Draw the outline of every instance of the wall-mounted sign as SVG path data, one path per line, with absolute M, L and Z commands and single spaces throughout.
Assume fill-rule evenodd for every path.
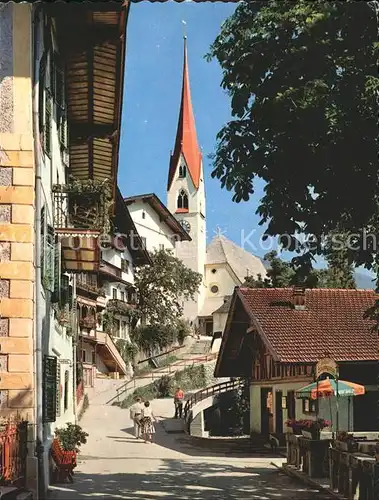
M 62 364 L 71 364 L 71 360 L 69 359 L 59 359 L 59 363 Z
M 329 358 L 321 358 L 316 365 L 316 379 L 318 379 L 321 375 L 326 374 L 334 378 L 337 378 L 338 372 L 337 364 L 333 359 Z
M 282 409 L 287 409 L 287 397 L 285 396 L 283 397 L 282 398 Z

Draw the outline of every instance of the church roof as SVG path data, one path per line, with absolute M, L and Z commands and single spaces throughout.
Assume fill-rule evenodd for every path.
M 219 264 L 228 264 L 242 284 L 245 280 L 246 276 L 251 275 L 256 276 L 261 273 L 262 277 L 266 276 L 266 271 L 261 259 L 253 255 L 222 235 L 217 235 L 207 247 L 206 256 L 206 265 Z
M 202 155 L 198 143 L 196 131 L 194 115 L 192 106 L 190 88 L 188 68 L 186 40 L 185 38 L 184 49 L 183 82 L 182 89 L 181 103 L 176 138 L 174 150 L 170 159 L 170 165 L 168 179 L 168 189 L 170 189 L 181 155 L 183 155 L 190 175 L 195 188 L 198 189 L 200 181 Z

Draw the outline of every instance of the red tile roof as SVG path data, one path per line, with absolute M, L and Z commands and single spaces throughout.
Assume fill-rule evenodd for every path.
M 191 100 L 187 56 L 186 41 L 184 47 L 184 55 L 183 78 L 182 94 L 180 111 L 175 145 L 173 153 L 170 160 L 170 166 L 168 180 L 168 189 L 170 189 L 179 161 L 181 153 L 183 155 L 190 175 L 195 188 L 198 189 L 200 180 L 202 155 L 198 143 L 196 131 L 195 122 Z
M 378 336 L 370 330 L 374 323 L 363 318 L 365 311 L 372 306 L 378 297 L 373 290 L 319 289 L 309 289 L 305 291 L 306 310 L 295 310 L 292 306 L 293 289 L 288 288 L 280 289 L 258 289 L 240 288 L 237 292 L 252 320 L 256 326 L 263 339 L 276 355 L 279 361 L 286 362 L 312 362 L 324 357 L 327 352 L 337 361 L 351 361 L 374 360 L 378 359 Z

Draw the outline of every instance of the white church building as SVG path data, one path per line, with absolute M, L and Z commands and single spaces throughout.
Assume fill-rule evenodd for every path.
M 167 210 L 180 224 L 184 231 L 175 241 L 174 247 L 177 258 L 181 259 L 185 265 L 203 276 L 202 284 L 195 300 L 184 303 L 184 317 L 200 329 L 200 333 L 213 335 L 213 313 L 223 305 L 227 297 L 232 295 L 235 287 L 241 285 L 247 276 L 266 276 L 266 271 L 261 259 L 246 251 L 224 236 L 218 234 L 207 247 L 206 238 L 206 198 L 201 149 L 198 142 L 191 98 L 188 67 L 186 39 L 184 49 L 183 79 L 180 109 L 175 144 L 170 160 L 167 188 Z M 142 196 L 126 199 L 132 217 L 141 235 L 146 238 L 146 248 L 151 249 L 157 239 L 157 233 L 152 230 L 143 232 L 141 224 L 142 211 L 149 212 L 142 207 Z M 168 217 L 171 222 L 167 235 L 172 242 L 173 221 Z M 146 227 L 154 224 L 145 220 L 142 224 Z M 160 234 L 159 241 L 164 244 L 165 238 Z M 165 230 L 160 218 L 160 232 Z

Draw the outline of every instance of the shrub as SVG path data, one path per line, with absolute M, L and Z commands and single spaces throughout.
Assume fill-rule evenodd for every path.
M 88 433 L 84 432 L 81 426 L 77 425 L 78 424 L 67 423 L 65 427 L 55 429 L 55 434 L 59 441 L 64 451 L 73 451 L 80 452 L 79 447 L 87 442 Z
M 172 394 L 173 390 L 173 381 L 171 377 L 167 375 L 165 375 L 159 379 L 154 382 L 153 385 L 155 388 L 157 392 L 157 397 L 159 398 L 163 398 L 168 397 Z

